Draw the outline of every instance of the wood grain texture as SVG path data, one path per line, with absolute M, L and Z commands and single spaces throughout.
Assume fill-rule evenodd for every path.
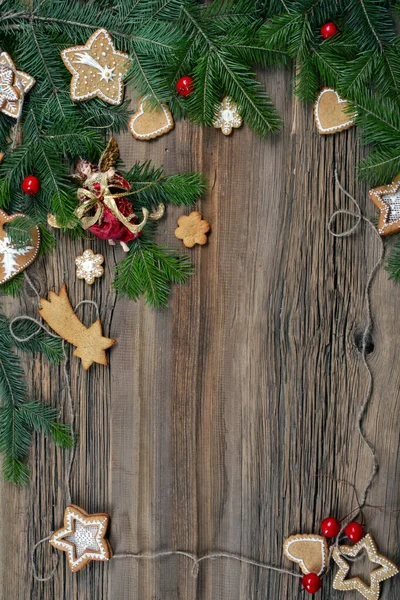
M 114 552 L 180 549 L 201 553 L 213 550 L 236 552 L 255 559 L 291 567 L 282 557 L 283 538 L 295 532 L 317 532 L 321 519 L 330 514 L 343 516 L 356 506 L 351 488 L 314 476 L 324 472 L 353 481 L 362 489 L 370 473 L 370 458 L 356 431 L 356 416 L 368 383 L 358 349 L 365 320 L 363 296 L 368 273 L 377 258 L 378 246 L 365 225 L 349 239 L 334 240 L 325 229 L 332 210 L 348 203 L 335 188 L 332 175 L 337 167 L 343 184 L 358 198 L 366 215 L 375 215 L 364 184 L 355 182 L 354 165 L 362 154 L 355 129 L 324 138 L 315 131 L 311 107 L 303 106 L 292 97 L 291 73 L 279 71 L 262 75 L 285 121 L 285 129 L 272 139 L 260 140 L 245 127 L 226 139 L 220 132 L 181 122 L 171 134 L 152 142 L 136 142 L 129 134 L 120 139 L 122 156 L 127 166 L 140 159 L 165 165 L 167 173 L 201 169 L 210 179 L 210 192 L 198 208 L 213 227 L 208 245 L 188 252 L 173 235 L 177 217 L 185 210 L 171 207 L 160 228 L 160 241 L 191 254 L 197 269 L 187 286 L 174 288 L 169 309 L 163 312 L 124 300 L 116 300 L 110 284 L 113 268 L 123 252 L 95 239 L 88 242 L 63 240 L 54 256 L 37 261 L 29 270 L 42 295 L 66 281 L 73 305 L 86 297 L 100 303 L 105 334 L 119 341 L 111 351 L 109 368 L 95 365 L 85 374 L 76 358 L 70 364 L 79 440 L 72 481 L 73 501 L 89 511 L 106 511 L 112 515 L 111 540 Z M 68 573 L 63 555 L 55 579 L 48 583 L 34 582 L 28 558 L 35 542 L 60 526 L 65 504 L 65 483 L 68 455 L 40 436 L 35 438 L 30 459 L 33 480 L 26 490 L 0 483 L 0 599 L 22 600 L 275 600 L 300 596 L 299 580 L 223 559 L 203 564 L 197 581 L 191 577 L 191 563 L 181 556 L 151 562 L 127 560 L 91 565 L 76 576 Z M 381 469 L 370 496 L 370 504 L 399 507 L 399 337 L 400 291 L 381 269 L 372 289 L 373 349 L 368 358 L 375 378 L 374 394 L 364 427 L 377 449 Z M 38 357 L 25 362 L 31 394 L 57 405 L 66 399 L 62 371 Z M 368 527 L 383 552 L 400 563 L 398 532 L 395 515 L 368 509 Z M 87 247 L 106 255 L 105 276 L 90 287 L 75 279 L 73 258 Z M 6 300 L 7 315 L 35 314 L 35 300 L 28 287 L 22 300 Z M 398 597 L 398 578 L 384 583 L 381 599 L 393 600 Z M 49 570 L 52 564 L 48 545 L 38 553 L 39 567 Z M 339 600 L 343 596 L 325 584 L 320 600 Z M 347 593 L 346 600 L 360 598 L 354 593 Z

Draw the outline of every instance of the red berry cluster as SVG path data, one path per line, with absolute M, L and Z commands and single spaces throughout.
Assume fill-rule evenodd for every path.
M 334 538 L 338 536 L 341 530 L 341 526 L 338 520 L 333 517 L 328 517 L 321 522 L 321 530 L 325 537 L 330 538 Z M 315 573 L 310 573 L 303 576 L 302 580 L 302 584 L 304 588 L 308 593 L 313 594 L 317 593 L 320 590 L 322 583 L 320 576 Z M 345 534 L 353 543 L 357 543 L 366 535 L 363 527 L 360 523 L 353 521 L 348 524 L 344 529 Z

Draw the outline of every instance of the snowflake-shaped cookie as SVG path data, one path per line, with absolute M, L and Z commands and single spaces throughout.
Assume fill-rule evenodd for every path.
M 230 96 L 226 96 L 223 100 L 218 111 L 215 116 L 213 123 L 214 128 L 220 128 L 224 135 L 228 135 L 232 133 L 232 128 L 239 128 L 242 124 L 242 118 L 237 109 L 237 105 Z
M 101 266 L 104 261 L 103 255 L 99 254 L 94 254 L 92 250 L 89 249 L 84 251 L 82 255 L 78 256 L 75 260 L 76 268 L 76 275 L 78 279 L 85 279 L 86 283 L 90 284 L 90 285 L 94 283 L 95 278 L 99 278 L 103 275 L 104 271 L 103 267 Z
M 105 513 L 94 514 L 90 514 L 75 505 L 71 505 L 66 508 L 64 515 L 64 527 L 54 532 L 51 536 L 49 542 L 52 546 L 67 553 L 69 567 L 72 572 L 76 572 L 83 568 L 87 563 L 93 560 L 98 561 L 107 561 L 111 558 L 112 552 L 108 541 L 105 537 L 110 519 L 109 515 Z
M 109 104 L 118 105 L 122 104 L 124 89 L 123 80 L 131 65 L 132 61 L 127 54 L 116 50 L 111 37 L 107 30 L 102 28 L 91 35 L 85 46 L 77 46 L 64 49 L 61 53 L 62 60 L 73 76 L 71 82 L 71 97 L 73 101 L 84 101 L 97 96 Z
M 24 95 L 32 88 L 35 83 L 35 79 L 27 73 L 17 70 L 11 56 L 6 52 L 0 52 L 0 111 L 9 116 L 15 118 L 19 118 L 21 114 L 24 100 Z

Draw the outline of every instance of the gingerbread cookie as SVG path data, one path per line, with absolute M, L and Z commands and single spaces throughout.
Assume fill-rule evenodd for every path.
M 36 258 L 38 254 L 40 245 L 40 229 L 36 226 L 31 229 L 31 242 L 22 247 L 18 247 L 10 240 L 4 227 L 5 224 L 11 222 L 18 217 L 27 217 L 21 213 L 16 213 L 10 216 L 0 209 L 0 284 L 4 283 L 12 278 L 19 273 L 26 269 Z
M 308 534 L 297 534 L 286 539 L 283 547 L 284 553 L 288 559 L 299 564 L 300 568 L 304 574 L 317 573 L 315 574 L 320 575 L 327 569 L 329 552 L 326 538 L 318 535 Z
M 35 83 L 35 79 L 27 73 L 17 70 L 11 56 L 6 52 L 0 52 L 0 111 L 7 115 L 16 119 L 21 116 L 24 99 L 25 94 L 32 88 Z
M 348 107 L 348 101 L 341 98 L 337 92 L 330 88 L 324 88 L 320 93 L 315 103 L 314 110 L 315 122 L 319 133 L 324 135 L 331 134 L 345 130 L 353 126 L 356 117 L 356 113 L 349 114 L 346 110 Z
M 132 61 L 127 54 L 116 50 L 111 37 L 106 29 L 102 28 L 92 34 L 84 46 L 77 46 L 64 49 L 61 53 L 62 61 L 73 76 L 71 82 L 71 97 L 73 101 L 84 101 L 97 96 L 109 104 L 118 105 L 122 103 L 124 92 L 123 80 L 131 65 Z
M 83 368 L 87 371 L 94 362 L 104 365 L 108 364 L 105 351 L 113 345 L 116 340 L 104 337 L 102 334 L 102 325 L 99 318 L 88 328 L 80 321 L 71 305 L 67 294 L 66 285 L 63 284 L 58 295 L 50 290 L 49 295 L 49 300 L 41 299 L 41 307 L 39 311 L 41 316 L 58 335 L 76 347 L 73 354 L 81 359 Z
M 104 256 L 100 254 L 94 254 L 92 250 L 88 249 L 83 252 L 83 254 L 75 258 L 76 270 L 76 275 L 78 279 L 83 279 L 90 285 L 94 283 L 95 279 L 101 277 L 104 272 L 102 265 L 104 261 Z
M 381 236 L 387 236 L 399 232 L 400 228 L 400 175 L 397 175 L 393 182 L 387 185 L 374 188 L 369 191 L 369 197 L 371 200 L 380 211 L 378 223 L 378 231 Z
M 167 105 L 163 103 L 155 108 L 150 108 L 149 105 L 150 94 L 141 98 L 137 112 L 130 118 L 129 127 L 131 133 L 137 140 L 149 140 L 165 134 L 174 128 L 174 123 L 172 115 Z
M 339 590 L 345 591 L 356 590 L 368 600 L 378 600 L 380 595 L 380 582 L 395 576 L 399 571 L 396 565 L 391 561 L 379 553 L 375 541 L 371 535 L 367 534 L 363 539 L 353 546 L 340 546 L 334 547 L 332 556 L 339 568 L 333 581 L 333 588 Z M 346 558 L 347 557 L 351 560 L 356 558 L 365 551 L 369 560 L 379 567 L 371 570 L 369 585 L 358 576 L 349 578 L 350 565 Z
M 111 558 L 112 554 L 111 546 L 105 537 L 111 516 L 105 513 L 88 514 L 87 512 L 75 505 L 71 505 L 66 508 L 64 515 L 64 527 L 54 532 L 51 536 L 49 542 L 51 545 L 59 550 L 66 552 L 69 567 L 72 572 L 76 572 L 80 570 L 91 561 L 107 561 Z
M 224 135 L 230 135 L 232 131 L 232 128 L 239 128 L 242 124 L 242 118 L 238 111 L 236 104 L 231 97 L 227 96 L 223 100 L 218 111 L 217 112 L 213 121 L 213 128 L 220 128 Z
M 210 230 L 210 226 L 208 222 L 202 219 L 200 213 L 197 211 L 193 211 L 187 216 L 183 215 L 177 220 L 178 226 L 174 233 L 177 238 L 183 240 L 184 245 L 189 248 L 192 248 L 195 244 L 204 245 L 207 241 L 206 233 Z

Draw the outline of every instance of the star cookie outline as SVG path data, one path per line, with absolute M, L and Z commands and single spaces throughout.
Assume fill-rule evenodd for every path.
M 10 101 L 8 100 L 1 106 L 0 111 L 13 118 L 17 119 L 21 117 L 25 94 L 29 92 L 35 84 L 36 80 L 26 72 L 17 70 L 14 62 L 11 57 L 7 52 L 4 51 L 0 53 L 0 63 L 6 64 L 14 74 L 15 79 L 14 86 L 19 90 L 20 98 L 14 101 Z
M 124 85 L 123 81 L 132 63 L 132 59 L 126 53 L 116 50 L 111 36 L 105 28 L 100 28 L 91 35 L 84 46 L 75 46 L 67 48 L 61 51 L 61 57 L 67 69 L 72 75 L 70 86 L 71 99 L 76 102 L 88 100 L 97 96 L 106 102 L 113 105 L 121 105 L 124 95 Z M 75 68 L 76 61 L 73 60 L 75 55 L 86 54 L 101 67 L 103 67 L 90 53 L 94 44 L 102 36 L 104 36 L 106 43 L 110 45 L 111 56 L 121 57 L 125 60 L 114 66 L 114 68 L 107 66 L 110 71 L 115 71 L 116 80 L 112 85 L 118 87 L 118 94 L 116 99 L 107 94 L 100 86 L 102 79 L 98 80 L 96 76 L 96 85 L 94 89 L 85 93 L 77 91 L 81 84 L 81 79 L 85 80 L 85 75 L 82 76 L 80 72 Z M 82 62 L 79 64 L 87 64 Z
M 367 534 L 362 540 L 353 546 L 338 546 L 333 549 L 332 557 L 340 569 L 336 574 L 333 581 L 333 589 L 344 591 L 356 590 L 368 600 L 378 600 L 380 595 L 380 583 L 396 575 L 399 571 L 396 565 L 378 552 L 377 546 L 371 534 Z M 365 550 L 370 561 L 381 566 L 380 568 L 374 569 L 370 572 L 370 579 L 371 585 L 369 586 L 358 576 L 346 580 L 346 578 L 350 570 L 350 564 L 346 561 L 345 556 L 352 558 L 356 558 L 362 550 Z
M 49 542 L 52 546 L 59 550 L 66 552 L 69 567 L 72 572 L 77 572 L 87 565 L 91 561 L 108 561 L 112 555 L 112 550 L 108 541 L 105 537 L 109 525 L 110 517 L 107 513 L 101 513 L 89 514 L 78 506 L 71 504 L 65 509 L 64 516 L 64 526 L 51 535 Z M 96 535 L 96 542 L 100 551 L 90 550 L 86 550 L 78 557 L 76 554 L 76 545 L 64 538 L 71 536 L 75 533 L 75 521 L 79 522 L 83 527 L 98 526 L 99 529 Z
M 389 184 L 371 189 L 368 194 L 370 199 L 380 211 L 378 222 L 378 231 L 381 236 L 385 236 L 397 233 L 400 229 L 400 217 L 389 223 L 389 218 L 391 209 L 390 205 L 383 198 L 383 196 L 393 194 L 400 193 L 400 174 L 395 177 L 395 178 L 391 184 Z

